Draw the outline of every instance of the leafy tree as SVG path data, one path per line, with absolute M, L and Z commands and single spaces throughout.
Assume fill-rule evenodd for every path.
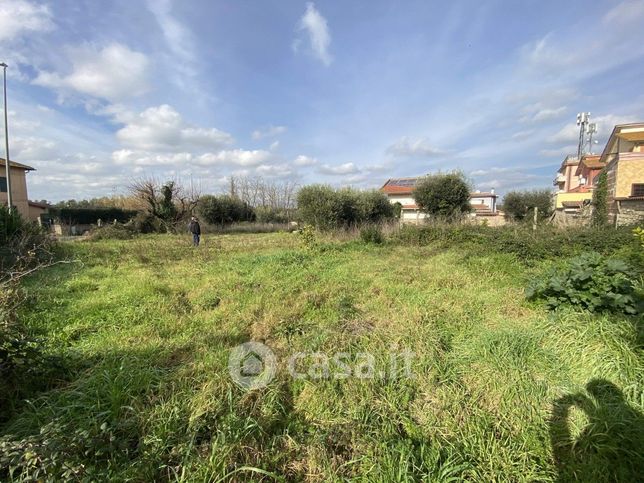
M 297 198 L 300 220 L 321 229 L 329 229 L 346 227 L 362 223 L 376 223 L 393 217 L 393 208 L 384 194 L 378 191 L 360 191 L 349 188 L 345 188 L 337 190 L 325 185 L 308 185 L 299 190 Z
M 394 217 L 399 219 L 401 217 L 402 213 L 402 205 L 400 202 L 396 202 L 392 204 L 393 209 Z
M 289 209 L 284 209 L 265 207 L 259 206 L 254 209 L 256 216 L 256 221 L 262 223 L 288 223 L 291 215 Z
M 384 220 L 393 218 L 395 215 L 395 207 L 389 201 L 385 194 L 377 190 L 371 190 L 358 193 L 358 207 L 360 222 L 376 223 Z
M 297 195 L 298 212 L 300 220 L 321 229 L 330 229 L 339 226 L 341 217 L 340 213 L 341 211 L 339 200 L 336 191 L 328 185 L 310 185 L 300 189 Z
M 173 221 L 177 214 L 177 209 L 174 203 L 174 199 L 173 198 L 175 185 L 172 181 L 165 184 L 161 187 L 161 197 L 160 201 L 158 205 L 158 217 L 167 222 Z
M 604 226 L 608 224 L 608 212 L 607 193 L 608 189 L 607 184 L 607 176 L 605 171 L 602 171 L 599 175 L 597 181 L 597 185 L 593 193 L 593 197 L 592 201 L 593 207 L 591 222 L 592 225 L 598 227 Z
M 503 200 L 503 209 L 508 216 L 513 219 L 519 221 L 529 218 L 531 211 L 534 207 L 538 207 L 538 215 L 541 220 L 550 216 L 552 212 L 552 194 L 550 190 L 545 189 L 535 190 L 513 191 L 507 193 Z
M 251 221 L 255 221 L 255 214 L 253 209 L 245 202 L 237 198 L 226 195 L 221 196 L 205 195 L 200 198 L 197 207 L 198 212 L 202 219 L 208 223 L 215 224 L 223 226 L 234 222 Z
M 417 184 L 413 194 L 415 200 L 421 210 L 428 214 L 439 217 L 450 218 L 458 217 L 471 211 L 471 206 L 469 200 L 470 190 L 470 186 L 462 172 L 453 172 L 451 173 L 442 173 L 426 176 Z

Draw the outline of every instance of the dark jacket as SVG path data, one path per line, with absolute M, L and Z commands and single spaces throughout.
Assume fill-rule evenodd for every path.
M 196 221 L 191 221 L 189 227 L 189 231 L 193 234 L 200 235 L 200 226 L 198 222 Z

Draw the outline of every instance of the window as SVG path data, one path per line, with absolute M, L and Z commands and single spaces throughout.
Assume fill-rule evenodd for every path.
M 7 181 L 6 177 L 0 177 L 0 192 L 7 192 Z
M 631 196 L 635 197 L 639 197 L 644 196 L 644 184 L 632 184 L 632 189 Z

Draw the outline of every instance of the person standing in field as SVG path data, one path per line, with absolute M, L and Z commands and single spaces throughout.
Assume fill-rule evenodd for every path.
M 195 216 L 193 216 L 189 225 L 189 231 L 192 233 L 193 237 L 193 244 L 195 247 L 199 246 L 200 242 L 200 234 L 201 234 L 199 222 Z

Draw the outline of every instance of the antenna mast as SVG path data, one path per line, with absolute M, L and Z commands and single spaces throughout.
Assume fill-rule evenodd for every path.
M 588 141 L 587 140 L 588 148 L 588 154 L 592 154 L 592 149 L 593 135 L 597 133 L 597 124 L 595 123 L 589 123 L 587 127 Z
M 577 156 L 579 160 L 585 152 L 585 147 L 587 143 L 586 136 L 587 132 L 592 139 L 592 135 L 589 131 L 589 127 L 592 125 L 594 130 L 593 129 L 593 133 L 596 132 L 596 124 L 591 124 L 589 123 L 590 117 L 590 112 L 582 112 L 577 115 L 577 124 L 580 128 L 578 147 L 578 152 Z

